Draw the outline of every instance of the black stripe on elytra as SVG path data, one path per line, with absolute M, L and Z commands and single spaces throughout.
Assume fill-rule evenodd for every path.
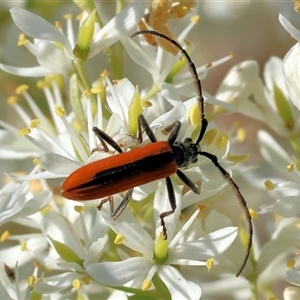
M 105 170 L 97 173 L 92 180 L 88 182 L 78 186 L 70 190 L 74 190 L 84 188 L 88 188 L 97 185 L 103 185 L 108 184 L 112 182 L 116 182 L 123 179 L 125 177 L 132 176 L 137 174 L 149 172 L 162 168 L 167 164 L 174 161 L 174 156 L 171 151 L 169 152 L 165 152 L 150 156 L 148 156 L 133 162 Z

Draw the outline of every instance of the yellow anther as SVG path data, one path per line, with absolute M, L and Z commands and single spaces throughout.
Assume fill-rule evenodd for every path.
M 229 55 L 231 56 L 231 60 L 232 59 L 237 55 L 232 51 L 230 51 Z
M 226 147 L 226 146 L 228 142 L 228 137 L 226 133 L 224 133 L 220 132 L 216 139 L 215 143 L 218 149 L 222 149 L 222 148 Z
M 250 154 L 235 155 L 231 155 L 229 152 L 226 157 L 227 160 L 237 163 L 245 161 L 250 155 Z
M 69 13 L 62 16 L 64 17 L 62 18 L 67 19 L 72 19 L 72 14 Z
M 294 168 L 294 163 L 292 163 L 288 165 L 287 168 L 289 172 L 292 172 Z
M 62 28 L 62 24 L 58 21 L 55 21 L 55 27 L 58 29 Z
M 208 258 L 206 262 L 206 266 L 208 270 L 209 271 L 210 271 L 214 264 L 214 258 L 210 258 L 209 259 Z
M 20 46 L 27 44 L 29 41 L 29 40 L 25 38 L 25 34 L 23 33 L 22 32 L 19 36 L 17 45 Z
M 37 165 L 41 165 L 40 164 L 39 158 L 34 158 L 32 162 L 33 162 L 33 164 L 37 166 Z
M 0 242 L 3 242 L 9 238 L 10 234 L 11 233 L 7 230 L 3 232 L 0 238 Z
M 206 146 L 210 146 L 213 142 L 217 134 L 217 129 L 214 128 L 210 130 L 205 133 L 203 140 L 205 140 L 205 144 Z
M 18 86 L 15 91 L 16 94 L 18 95 L 22 94 L 28 90 L 29 88 L 29 86 L 25 84 L 21 84 L 23 85 Z
M 191 108 L 189 112 L 189 116 L 192 126 L 196 127 L 196 126 L 200 125 L 201 121 L 201 119 L 200 115 L 201 115 L 198 103 L 194 104 Z
M 118 233 L 115 238 L 114 243 L 118 245 L 121 244 L 122 244 L 126 241 L 125 237 L 122 233 Z
M 237 138 L 239 142 L 243 142 L 245 140 L 246 136 L 246 130 L 243 128 L 238 128 L 237 133 Z
M 209 206 L 206 205 L 198 205 L 197 209 L 200 211 L 206 210 L 205 209 Z
M 270 180 L 266 180 L 264 183 L 266 189 L 269 190 L 274 190 L 275 189 L 275 185 Z
M 76 20 L 78 20 L 78 21 L 82 19 L 84 12 L 83 10 L 81 13 L 76 16 Z
M 35 261 L 33 261 L 33 264 L 35 268 L 40 269 L 41 268 L 41 264 Z
M 196 24 L 197 26 L 200 22 L 200 16 L 199 15 L 195 15 L 190 18 L 190 22 Z
M 35 276 L 32 275 L 28 277 L 28 284 L 30 287 L 34 287 L 33 286 L 35 282 Z
M 150 289 L 152 285 L 151 281 L 147 279 L 145 279 L 142 284 L 142 290 L 144 291 Z
M 40 122 L 39 119 L 33 119 L 30 123 L 29 127 L 32 129 L 33 129 L 38 126 Z
M 249 208 L 249 212 L 251 217 L 251 219 L 258 219 L 258 214 L 251 208 Z
M 73 280 L 72 284 L 75 289 L 78 290 L 80 289 L 81 285 L 80 281 L 78 280 L 80 279 L 77 279 Z
M 18 97 L 14 96 L 10 96 L 7 100 L 7 102 L 9 105 L 13 105 L 18 101 Z
M 84 207 L 81 205 L 75 205 L 74 208 L 75 212 L 82 213 L 84 213 Z
M 84 90 L 82 93 L 83 98 L 85 96 L 87 96 L 91 94 L 91 91 L 88 90 Z
M 211 68 L 213 65 L 210 61 L 208 64 L 207 63 L 205 67 L 207 68 Z
M 78 132 L 82 130 L 82 127 L 80 123 L 76 121 L 75 121 L 72 123 L 75 130 L 78 131 Z
M 99 87 L 95 87 L 91 88 L 90 92 L 93 94 L 100 94 L 102 91 L 103 90 Z
M 110 75 L 110 74 L 105 68 L 100 75 L 100 76 L 105 77 L 111 76 Z
M 141 100 L 141 106 L 144 107 L 151 107 L 152 105 L 152 103 L 150 101 L 146 100 Z
M 18 133 L 18 136 L 23 136 L 27 135 L 31 133 L 31 129 L 29 128 L 25 128 L 21 129 Z
M 36 84 L 36 87 L 39 89 L 43 89 L 48 86 L 47 85 L 47 84 L 45 80 L 38 80 Z
M 26 250 L 27 245 L 27 241 L 26 243 L 25 241 L 20 244 L 20 249 L 22 252 Z
M 65 116 L 65 111 L 63 107 L 61 106 L 56 106 L 55 108 L 55 112 L 58 116 L 62 117 Z
M 289 259 L 291 260 L 288 260 L 286 264 L 286 268 L 289 269 L 293 268 L 295 264 L 296 263 L 294 259 Z

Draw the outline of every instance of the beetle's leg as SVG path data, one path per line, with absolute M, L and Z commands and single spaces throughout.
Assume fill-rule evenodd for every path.
M 163 228 L 163 230 L 164 238 L 167 239 L 167 230 L 165 224 L 164 218 L 174 213 L 175 210 L 177 206 L 176 205 L 176 200 L 174 191 L 172 183 L 170 177 L 166 177 L 166 183 L 169 200 L 171 206 L 171 210 L 164 212 L 160 214 L 161 224 Z
M 118 152 L 121 153 L 123 152 L 119 145 L 108 135 L 103 131 L 97 127 L 93 127 L 92 129 L 96 135 L 99 139 L 103 147 L 104 152 L 109 152 L 109 150 L 107 144 L 108 144 L 112 147 Z M 96 152 L 94 151 L 99 151 L 99 147 L 92 149 L 92 153 Z
M 200 188 L 192 182 L 190 178 L 188 177 L 182 172 L 178 169 L 176 172 L 176 173 L 183 183 L 187 185 L 194 193 L 199 194 L 200 194 Z
M 131 189 L 127 191 L 122 201 L 116 209 L 115 211 L 114 208 L 114 201 L 113 196 L 109 196 L 106 198 L 101 200 L 101 202 L 97 205 L 97 209 L 100 210 L 101 210 L 103 204 L 107 202 L 111 203 L 110 204 L 110 213 L 111 211 L 110 217 L 112 220 L 116 220 L 118 217 L 123 211 L 127 205 L 132 195 L 133 191 L 133 189 Z
M 166 131 L 171 133 L 170 134 L 168 140 L 169 144 L 172 145 L 173 145 L 177 138 L 181 128 L 181 122 L 179 121 L 175 121 L 172 125 L 168 126 L 165 130 L 168 130 Z

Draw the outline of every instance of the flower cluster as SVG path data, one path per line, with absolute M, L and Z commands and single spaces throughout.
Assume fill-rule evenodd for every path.
M 187 59 L 195 53 L 196 44 L 188 39 L 190 31 L 199 24 L 200 17 L 194 13 L 196 2 L 153 0 L 148 8 L 143 1 L 136 0 L 125 6 L 124 1 L 116 1 L 116 15 L 109 20 L 103 15 L 104 3 L 97 8 L 92 1 L 75 1 L 82 11 L 74 21 L 71 14 L 64 15 L 65 23 L 57 22 L 53 25 L 38 15 L 19 7 L 9 9 L 12 19 L 21 32 L 18 45 L 26 48 L 36 59 L 37 65 L 33 67 L 21 67 L 0 63 L 0 70 L 21 77 L 23 81 L 8 97 L 8 110 L 17 114 L 19 122 L 14 124 L 9 118 L 0 121 L 0 156 L 3 173 L 0 194 L 0 294 L 6 299 L 67 299 L 71 298 L 98 299 L 128 299 L 133 297 L 155 299 L 192 299 L 224 297 L 239 299 L 243 298 L 276 297 L 271 285 L 285 279 L 294 286 L 286 288 L 282 294 L 287 300 L 298 294 L 299 274 L 294 257 L 298 247 L 299 179 L 300 161 L 296 158 L 300 155 L 298 114 L 300 107 L 297 62 L 298 42 L 282 60 L 272 56 L 267 63 L 261 80 L 257 61 L 245 61 L 233 67 L 228 73 L 214 96 L 203 90 L 196 79 L 203 80 L 212 68 L 222 65 L 234 56 L 230 54 L 203 66 L 195 67 Z M 132 183 L 133 192 L 113 193 L 106 198 L 94 197 L 89 201 L 72 201 L 61 196 L 61 185 L 64 179 L 83 166 L 112 157 L 119 163 L 118 152 L 131 152 L 152 142 L 151 133 L 140 132 L 138 118 L 141 113 L 158 141 L 166 141 L 180 120 L 181 127 L 176 140 L 181 141 L 188 137 L 198 141 L 197 159 L 169 178 L 153 181 L 144 178 L 141 185 Z M 245 139 L 246 133 L 237 120 L 227 131 L 218 126 L 223 115 L 238 113 L 272 128 L 277 135 L 288 140 L 294 151 L 293 157 L 265 130 L 258 131 L 258 141 L 265 168 L 269 162 L 280 174 L 271 176 L 248 163 L 249 153 L 235 152 Z M 252 250 L 247 253 L 247 246 L 251 245 L 252 223 L 255 229 L 257 217 L 266 218 L 264 230 L 266 242 L 261 245 L 255 230 Z M 174 43 L 149 34 L 130 37 L 135 31 L 147 29 L 162 33 L 184 47 L 185 56 Z M 299 32 L 280 14 L 280 23 L 295 39 L 300 40 Z M 100 55 L 107 69 L 99 69 L 96 75 L 91 72 L 90 67 Z M 262 195 L 274 198 L 272 202 L 252 200 L 253 186 Z M 139 87 L 133 79 L 140 70 L 148 77 Z M 37 78 L 37 92 L 23 82 L 28 78 Z M 180 33 L 176 36 L 171 27 L 171 21 L 179 23 Z M 236 202 L 236 198 L 242 203 L 250 228 L 246 226 L 245 217 Z M 92 168 L 79 180 L 84 181 L 98 171 Z M 99 128 L 103 136 L 98 139 L 94 132 L 93 127 Z M 121 208 L 121 213 L 112 218 L 113 208 Z M 132 66 L 130 72 L 124 72 L 128 61 Z M 183 184 L 182 177 L 188 177 L 191 184 Z M 106 143 L 111 136 L 115 144 Z M 101 211 L 96 207 L 102 199 Z M 212 289 L 217 283 L 221 290 Z M 203 137 L 199 138 L 199 132 L 205 132 Z M 198 189 L 196 194 L 191 185 Z

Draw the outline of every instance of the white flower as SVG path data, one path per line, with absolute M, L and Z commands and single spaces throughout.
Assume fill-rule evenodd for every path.
M 154 221 L 156 225 L 156 236 L 154 240 L 145 229 L 140 226 L 140 225 L 129 211 L 125 210 L 116 221 L 111 221 L 109 207 L 103 207 L 102 213 L 106 221 L 121 239 L 123 244 L 134 251 L 138 253 L 139 257 L 131 257 L 118 262 L 107 262 L 92 264 L 86 270 L 93 278 L 103 284 L 116 286 L 127 285 L 133 288 L 147 290 L 151 287 L 153 278 L 156 272 L 168 288 L 171 295 L 172 299 L 199 299 L 201 295 L 201 290 L 199 286 L 183 277 L 181 273 L 170 265 L 195 266 L 205 266 L 207 260 L 220 254 L 228 248 L 234 240 L 237 234 L 237 227 L 228 227 L 218 230 L 203 237 L 198 238 L 195 232 L 191 233 L 190 237 L 186 235 L 189 228 L 196 218 L 199 212 L 198 209 L 175 235 L 175 231 L 181 209 L 180 193 L 178 188 L 174 186 L 176 198 L 177 208 L 174 213 L 165 218 L 168 238 L 163 241 L 159 214 L 170 209 L 167 199 L 167 194 L 165 184 L 160 183 L 156 192 L 154 202 Z
M 29 68 L 21 68 L 0 64 L 0 68 L 6 72 L 21 76 L 29 76 L 38 77 L 53 73 L 57 73 L 67 75 L 74 73 L 74 58 L 73 49 L 75 45 L 74 40 L 74 34 L 69 20 L 67 36 L 61 31 L 40 17 L 19 7 L 15 7 L 10 10 L 13 19 L 15 23 L 21 30 L 34 39 L 34 43 L 25 42 L 26 47 L 36 56 L 40 66 Z M 98 53 L 104 48 L 108 47 L 117 41 L 125 34 L 134 28 L 144 13 L 144 5 L 142 1 L 135 1 L 128 6 L 111 20 L 102 28 L 98 28 L 94 34 L 92 42 L 90 46 L 90 51 L 89 56 L 90 58 Z
M 267 162 L 275 168 L 280 173 L 286 178 L 284 179 L 277 177 L 272 177 L 266 182 L 266 186 L 269 191 L 269 193 L 276 201 L 272 204 L 268 204 L 261 206 L 262 212 L 275 212 L 284 217 L 289 218 L 296 215 L 300 212 L 299 208 L 300 200 L 299 198 L 300 192 L 299 182 L 300 174 L 298 162 L 296 158 L 293 159 L 275 140 L 270 134 L 264 131 L 259 131 L 258 136 L 261 153 Z

